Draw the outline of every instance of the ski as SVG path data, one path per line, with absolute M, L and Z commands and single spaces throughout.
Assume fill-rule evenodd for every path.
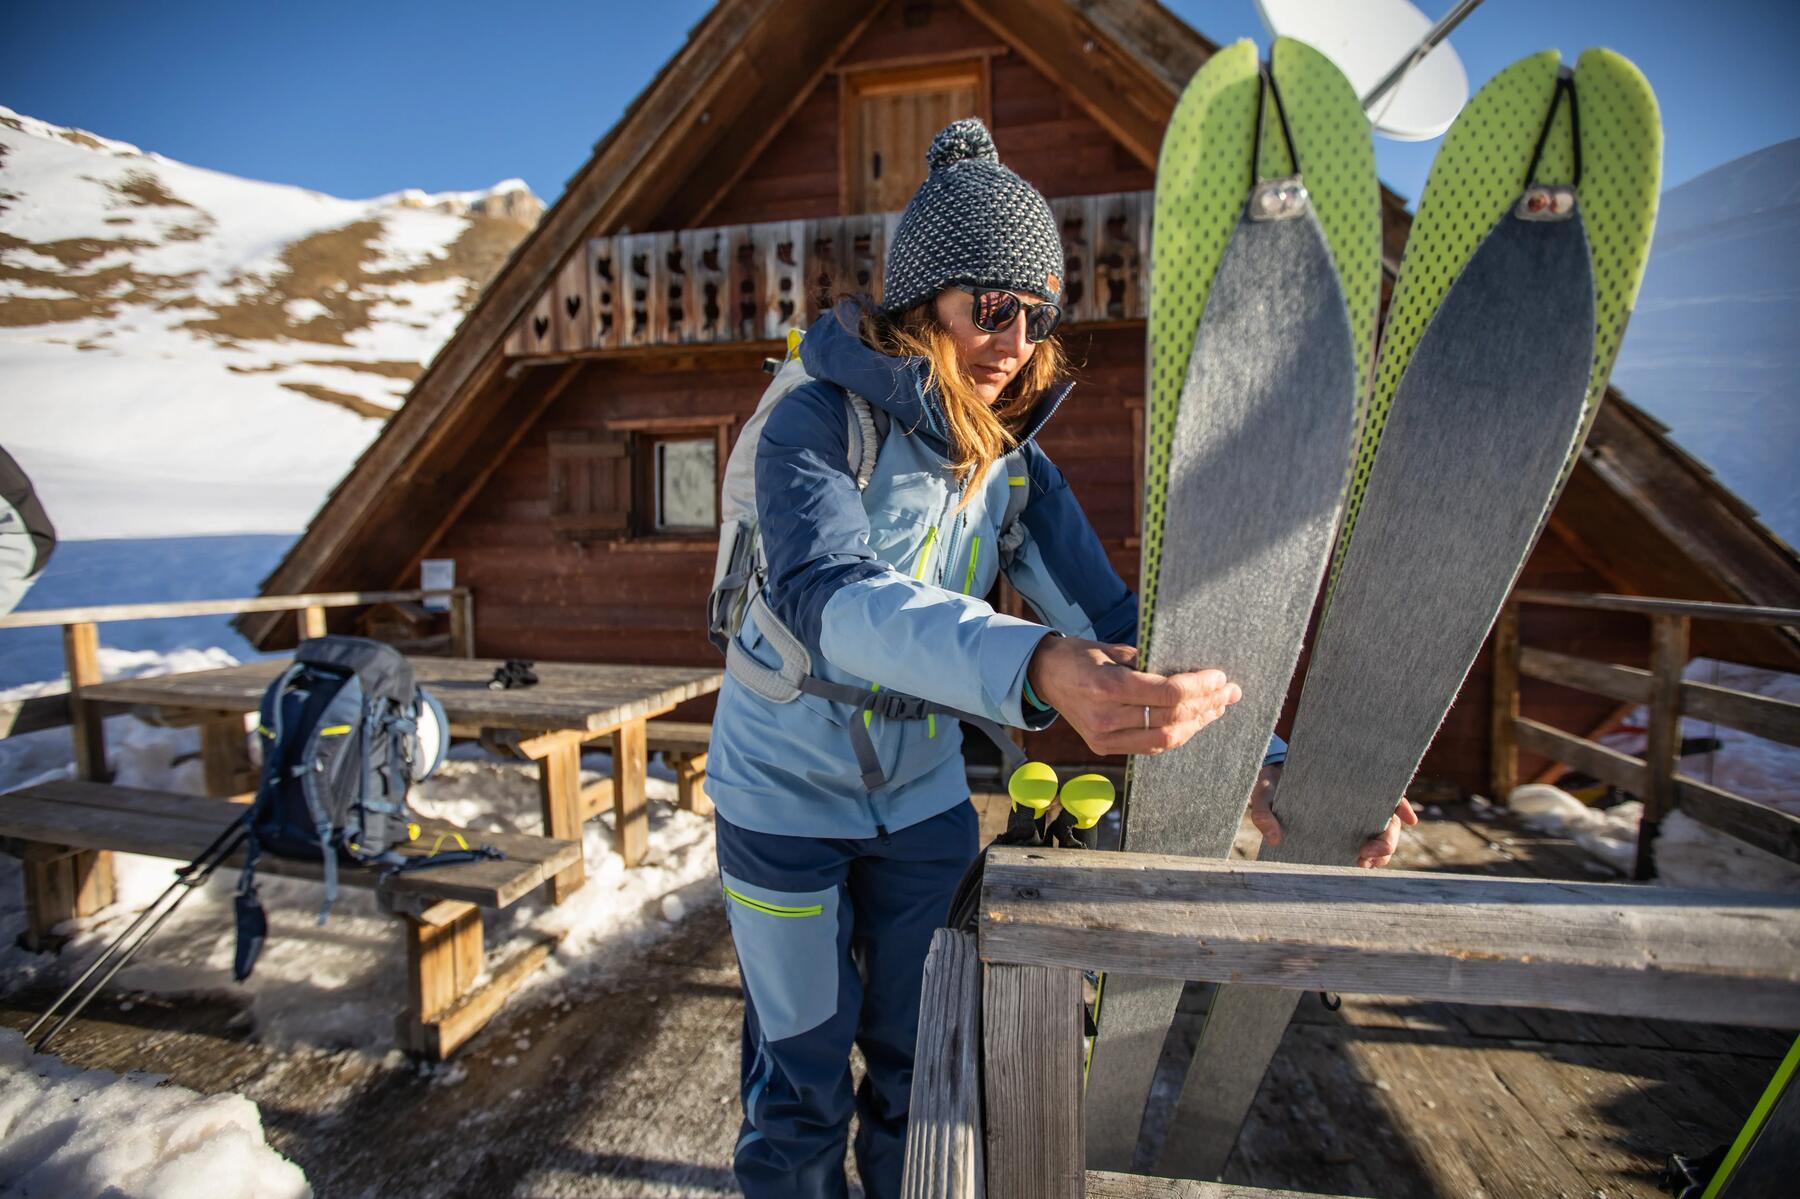
M 1515 63 L 1483 87 L 1459 115 L 1432 168 L 1397 280 L 1335 569 L 1274 804 L 1285 833 L 1279 846 L 1263 846 L 1261 860 L 1347 866 L 1364 840 L 1384 826 L 1447 712 L 1524 562 L 1598 407 L 1647 258 L 1660 170 L 1660 130 L 1654 99 L 1635 66 L 1606 50 L 1589 50 L 1571 74 L 1552 50 Z M 1219 1175 L 1297 1001 L 1298 991 L 1224 985 L 1214 994 L 1158 1171 L 1201 1179 Z
M 1379 192 L 1368 125 L 1349 82 L 1321 55 L 1298 42 L 1279 38 L 1263 71 L 1247 41 L 1217 53 L 1189 84 L 1165 137 L 1157 177 L 1149 332 L 1149 406 L 1140 642 L 1147 670 L 1166 673 L 1218 666 L 1240 684 L 1244 698 L 1227 715 L 1176 752 L 1133 760 L 1123 822 L 1126 850 L 1222 857 L 1230 849 L 1275 727 L 1324 572 L 1347 483 L 1362 385 L 1372 363 L 1380 278 Z M 1088 1082 L 1087 1159 L 1093 1168 L 1129 1170 L 1154 1069 L 1182 987 L 1181 982 L 1121 976 L 1103 984 Z

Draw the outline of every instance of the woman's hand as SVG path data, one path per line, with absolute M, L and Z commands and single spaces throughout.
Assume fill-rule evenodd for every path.
M 1367 840 L 1359 850 L 1356 864 L 1367 869 L 1386 866 L 1398 848 L 1401 825 L 1414 826 L 1420 821 L 1408 800 L 1402 797 L 1383 831 Z M 1281 769 L 1278 764 L 1264 767 L 1260 773 L 1251 799 L 1250 814 L 1252 822 L 1268 845 L 1278 845 L 1282 838 L 1282 829 L 1272 810 L 1272 800 Z
M 1164 676 L 1136 671 L 1136 647 L 1051 635 L 1041 641 L 1028 666 L 1028 678 L 1034 694 L 1065 717 L 1095 754 L 1157 754 L 1181 745 L 1241 698 L 1241 691 L 1221 670 L 1209 669 Z

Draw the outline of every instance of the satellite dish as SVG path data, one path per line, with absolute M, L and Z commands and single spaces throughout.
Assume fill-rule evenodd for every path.
M 1469 96 L 1468 76 L 1460 59 L 1443 39 L 1481 0 L 1461 0 L 1441 22 L 1435 23 L 1408 0 L 1256 0 L 1260 17 L 1272 34 L 1302 41 L 1328 57 L 1344 73 L 1362 100 L 1376 131 L 1396 140 L 1421 142 L 1444 134 Z

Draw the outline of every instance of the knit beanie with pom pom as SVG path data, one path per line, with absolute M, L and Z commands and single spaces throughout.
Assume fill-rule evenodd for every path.
M 1055 219 L 1042 194 L 1001 163 L 990 133 L 978 119 L 957 120 L 936 135 L 926 153 L 929 173 L 902 213 L 886 261 L 882 309 L 896 315 L 930 297 L 953 281 L 1021 292 L 1061 303 L 1064 259 Z

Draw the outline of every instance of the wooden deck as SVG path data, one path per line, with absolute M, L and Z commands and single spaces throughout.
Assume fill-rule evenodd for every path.
M 239 1089 L 261 1103 L 271 1142 L 307 1169 L 317 1193 L 412 1193 L 422 1176 L 442 1195 L 707 1196 L 734 1194 L 728 1164 L 737 1133 L 738 978 L 722 909 L 699 903 L 672 938 L 642 951 L 637 967 L 549 1008 L 523 997 L 458 1056 L 469 1077 L 452 1089 L 348 1055 L 272 1054 L 226 1030 L 230 1007 L 140 997 L 129 1011 L 106 999 L 67 1033 L 59 1051 L 78 1064 L 154 1070 L 201 1091 Z M 1654 1174 L 1667 1151 L 1701 1152 L 1733 1134 L 1792 1039 L 1784 1034 L 1712 1026 L 1350 996 L 1333 1014 L 1309 996 L 1289 1030 L 1226 1173 L 1226 1181 L 1335 1195 L 1509 1199 L 1658 1197 Z M 1504 818 L 1485 823 L 1461 805 L 1407 838 L 1397 865 L 1502 874 L 1599 880 L 1591 859 L 1563 841 L 1526 832 Z M 1188 994 L 1153 1100 L 1166 1121 L 1204 1006 L 1204 990 Z M 42 995 L 0 997 L 0 1024 L 23 1028 Z

